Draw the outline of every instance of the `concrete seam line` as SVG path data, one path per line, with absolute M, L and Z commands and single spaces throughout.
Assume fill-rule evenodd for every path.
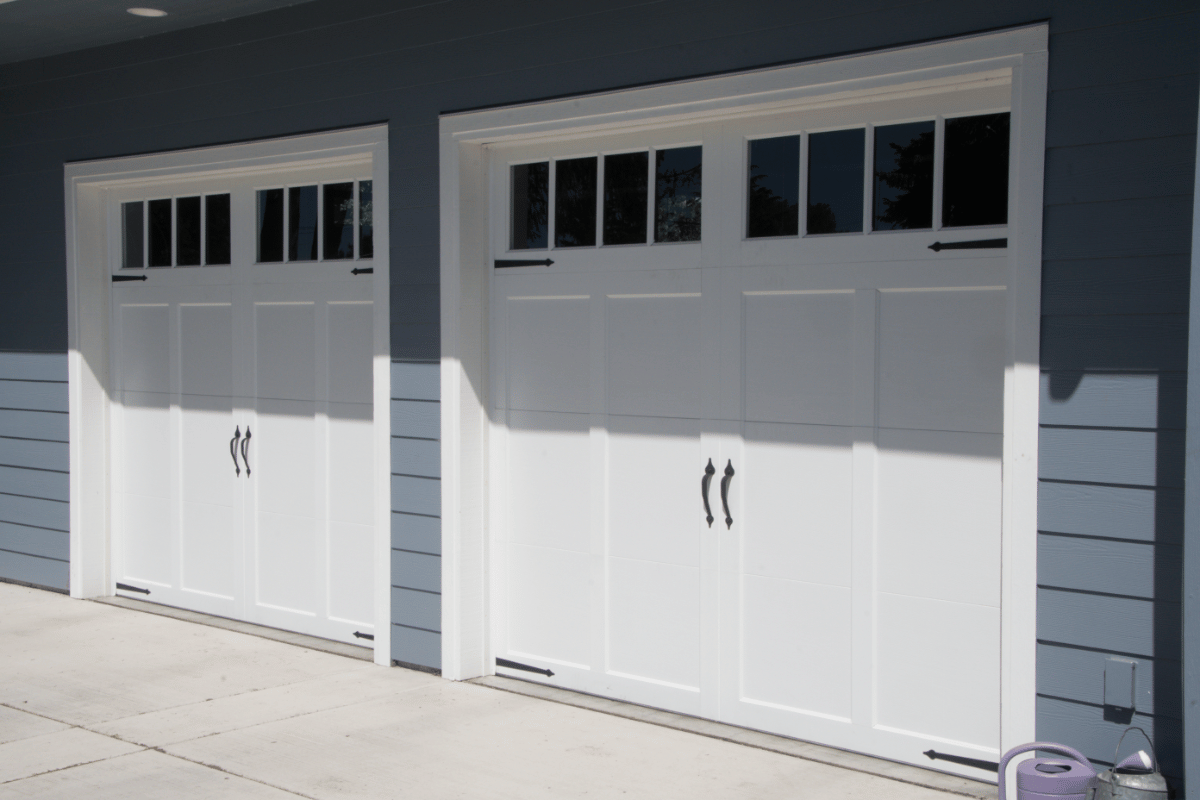
M 505 676 L 482 676 L 465 682 L 491 689 L 604 714 L 632 721 L 656 726 L 774 753 L 794 758 L 958 796 L 976 798 L 980 800 L 993 797 L 995 788 L 980 781 L 980 790 L 973 791 L 935 785 L 846 764 L 832 758 L 822 758 L 814 754 L 801 754 L 779 747 L 772 746 L 767 742 L 753 742 L 687 725 L 688 720 L 699 724 L 727 726 L 752 735 L 777 738 L 800 745 L 821 748 L 828 747 L 816 743 L 792 739 L 747 728 L 739 728 L 715 721 L 585 693 L 523 681 Z M 597 700 L 611 705 L 611 708 L 601 708 L 564 698 L 527 691 L 522 687 L 501 685 L 491 682 L 493 677 L 535 687 Z M 630 712 L 622 713 L 624 707 L 647 710 L 659 715 L 668 715 L 670 719 L 644 719 Z M 837 752 L 864 758 L 874 757 L 828 748 Z M 972 779 L 945 773 L 946 778 L 968 781 Z M 922 768 L 888 761 L 887 763 L 917 769 Z
M 200 766 L 228 775 L 236 777 L 290 794 L 308 800 L 320 800 L 318 798 L 308 795 L 254 778 L 234 772 L 214 764 L 207 763 L 169 752 L 160 747 L 150 747 L 145 750 L 151 750 L 172 758 Z
M 115 756 L 84 761 L 69 765 L 48 770 L 42 772 L 24 776 L 6 781 L 0 781 L 0 786 L 7 785 L 13 783 L 59 772 L 104 761 L 112 760 L 139 753 L 145 752 L 148 748 L 143 748 L 133 753 L 125 753 Z

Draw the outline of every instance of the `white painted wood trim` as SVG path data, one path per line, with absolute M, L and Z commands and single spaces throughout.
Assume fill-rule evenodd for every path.
M 1005 383 L 1001 708 L 1001 748 L 1034 739 L 1036 670 L 1036 529 L 1041 240 L 1048 26 L 1041 24 L 1007 31 L 809 63 L 521 106 L 444 115 L 440 122 L 441 245 L 443 597 L 442 628 L 443 676 L 459 680 L 492 673 L 486 591 L 489 532 L 487 528 L 487 300 L 489 293 L 486 143 L 557 138 L 596 132 L 619 132 L 860 101 L 869 96 L 913 96 L 967 83 L 983 83 L 1012 75 L 1013 155 L 1011 169 L 1010 236 L 1018 245 L 1009 250 L 1009 354 Z
M 1191 252 L 1187 396 L 1184 565 L 1183 584 L 1184 588 L 1182 637 L 1183 667 L 1183 697 L 1190 698 L 1200 697 L 1200 436 L 1195 434 L 1200 427 L 1200 136 L 1198 134 L 1193 203 L 1194 207 Z M 1184 777 L 1194 785 L 1200 784 L 1200 707 L 1193 698 L 1183 707 Z
M 110 262 L 103 223 L 106 190 L 117 187 L 172 182 L 187 174 L 205 176 L 267 174 L 296 163 L 317 166 L 371 162 L 376 223 L 373 263 L 373 367 L 375 506 L 374 576 L 373 599 L 375 614 L 374 661 L 390 666 L 390 568 L 391 546 L 390 437 L 390 327 L 387 126 L 371 127 L 232 145 L 69 164 L 64 169 L 67 250 L 70 492 L 70 592 L 76 598 L 110 595 L 111 528 L 109 319 L 110 311 Z

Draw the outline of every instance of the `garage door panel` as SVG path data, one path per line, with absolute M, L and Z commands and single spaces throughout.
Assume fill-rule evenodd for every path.
M 507 328 L 506 353 L 508 362 L 507 383 L 507 405 L 512 409 L 573 412 L 588 412 L 590 405 L 590 301 L 588 297 L 569 296 L 565 297 L 508 297 L 504 299 Z
M 635 558 L 693 567 L 700 565 L 700 519 L 703 514 L 698 485 L 704 468 L 699 424 L 689 420 L 610 417 L 607 454 L 608 553 L 614 557 Z
M 507 533 L 510 541 L 530 545 L 537 545 L 586 553 L 590 548 L 589 523 L 593 492 L 591 473 L 591 445 L 589 416 L 576 414 L 558 414 L 510 411 L 507 444 L 508 518 Z
M 237 566 L 242 558 L 240 520 L 236 519 L 233 507 L 228 504 L 221 505 L 203 502 L 190 502 L 186 500 L 182 503 L 181 550 L 181 585 L 183 589 L 207 594 L 230 600 L 241 591 L 237 579 L 242 571 Z
M 877 602 L 877 655 L 876 678 L 878 689 L 875 712 L 876 724 L 883 727 L 999 751 L 1000 613 L 998 608 L 880 593 Z
M 885 427 L 1001 433 L 1005 355 L 1005 292 L 1001 289 L 934 290 L 881 292 L 879 313 L 878 400 L 879 425 Z
M 877 552 L 877 582 L 881 591 L 996 607 L 1000 600 L 1001 436 L 995 435 L 918 431 L 884 431 L 879 432 Z
M 184 394 L 228 397 L 233 394 L 233 363 L 232 304 L 181 304 L 180 309 L 180 350 L 181 390 Z
M 310 515 L 315 513 L 317 438 L 314 403 L 261 400 L 251 435 L 251 443 L 247 450 L 257 505 L 260 512 Z
M 258 398 L 297 400 L 312 400 L 316 398 L 316 304 L 296 302 L 276 303 L 259 302 L 254 304 L 255 363 L 254 368 L 255 390 Z
M 373 588 L 370 581 L 364 581 L 362 565 L 373 563 L 373 529 L 371 525 L 337 521 L 330 521 L 329 526 L 328 559 L 328 614 L 331 618 L 365 627 L 368 632 L 372 629 L 374 616 L 373 601 Z
M 373 520 L 374 486 L 374 450 L 372 408 L 368 405 L 331 403 L 329 408 L 327 444 L 330 468 L 328 472 L 328 490 L 329 518 L 334 521 L 370 526 Z
M 852 405 L 848 402 L 853 387 L 852 364 L 854 292 L 846 291 L 822 293 L 748 293 L 743 296 L 745 395 L 746 420 L 841 425 L 851 424 Z
M 120 305 L 118 312 L 120 320 L 120 348 L 118 359 L 120 364 L 122 388 L 128 391 L 157 392 L 171 392 L 170 352 L 171 332 L 171 308 L 168 304 L 140 305 Z
M 126 494 L 123 498 L 122 520 L 123 524 L 123 573 L 126 578 L 148 582 L 163 586 L 173 586 L 175 582 L 173 566 L 175 551 L 173 539 L 175 527 L 169 498 L 152 496 Z
M 327 304 L 328 324 L 328 399 L 334 403 L 371 404 L 373 397 L 373 305 L 369 302 L 335 302 Z
M 172 459 L 170 410 L 171 406 L 170 395 L 164 394 L 126 391 L 122 393 L 121 432 L 122 462 L 120 467 L 124 491 L 142 496 L 166 498 L 171 496 Z
M 851 583 L 852 565 L 853 431 L 849 428 L 748 423 L 745 427 L 744 463 L 740 473 L 745 512 L 742 527 L 742 571 L 748 574 L 848 587 Z
M 255 589 L 255 600 L 258 604 L 314 617 L 320 597 L 316 591 L 317 566 L 315 557 L 318 549 L 316 522 L 311 516 L 263 512 L 259 511 L 254 539 L 256 572 Z
M 852 626 L 850 588 L 746 575 L 741 588 L 741 652 L 743 667 L 740 692 L 742 700 L 801 712 L 829 715 L 849 722 L 852 712 Z
M 698 568 L 630 559 L 610 558 L 608 564 L 607 611 L 608 670 L 621 676 L 668 684 L 674 687 L 698 691 L 700 678 L 700 573 Z
M 508 651 L 586 668 L 589 664 L 591 584 L 591 557 L 587 554 L 534 546 L 512 544 L 507 549 L 509 581 L 508 598 Z
M 232 398 L 212 396 L 183 396 L 180 401 L 181 411 L 181 436 L 180 447 L 182 480 L 182 496 L 185 501 L 231 505 L 238 487 L 235 464 L 229 447 L 236 428 Z
M 702 389 L 705 377 L 710 376 L 703 354 L 705 314 L 702 298 L 698 293 L 673 295 L 618 297 L 607 297 L 605 326 L 607 349 L 607 409 L 611 414 L 698 418 L 702 411 Z

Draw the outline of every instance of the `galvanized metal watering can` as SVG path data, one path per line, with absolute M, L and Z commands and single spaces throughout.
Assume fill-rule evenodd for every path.
M 1096 786 L 1085 800 L 1168 800 L 1171 794 L 1165 778 L 1159 771 L 1151 740 L 1143 729 L 1130 726 L 1121 736 L 1113 759 L 1114 767 L 1101 773 L 1098 777 Z M 1124 737 L 1133 730 L 1140 732 L 1149 744 L 1151 753 L 1141 750 L 1119 762 L 1117 760 Z
M 1076 750 L 1061 744 L 1046 742 L 1035 742 L 1016 747 L 1005 753 L 998 766 L 999 800 L 1009 800 L 1006 794 L 1006 769 L 1010 760 L 1016 756 L 1033 751 L 1055 752 L 1069 757 L 1068 759 L 1056 758 L 1035 758 L 1020 763 L 1016 768 L 1017 800 L 1091 800 L 1090 795 L 1096 789 L 1097 775 L 1089 760 Z

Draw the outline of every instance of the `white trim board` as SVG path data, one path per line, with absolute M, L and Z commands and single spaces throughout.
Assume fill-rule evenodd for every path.
M 1187 397 L 1185 510 L 1182 643 L 1183 663 L 1183 698 L 1196 698 L 1200 692 L 1200 537 L 1200 438 L 1195 434 L 1200 426 L 1200 135 L 1197 140 L 1196 175 L 1194 185 L 1194 208 L 1191 253 Z M 1200 707 L 1194 699 L 1183 703 L 1184 778 L 1195 785 L 1200 783 Z
M 374 187 L 374 210 L 377 220 L 389 220 L 387 126 L 362 128 L 232 145 L 69 164 L 64 169 L 67 251 L 70 492 L 70 594 L 78 599 L 113 595 L 110 569 L 112 536 L 109 348 L 111 282 L 104 224 L 105 192 L 118 187 L 153 184 L 199 176 L 267 174 L 291 167 L 369 163 Z M 390 572 L 391 539 L 389 227 L 376 225 L 372 283 L 373 309 L 373 371 L 374 569 L 374 663 L 390 666 L 391 599 Z
M 869 98 L 914 96 L 955 87 L 1011 80 L 1013 146 L 1011 159 L 1008 270 L 1008 342 L 1004 392 L 1001 750 L 1034 738 L 1036 669 L 1036 524 L 1041 247 L 1048 27 L 1043 24 L 1000 32 L 801 64 L 518 106 L 443 115 L 440 124 L 442 459 L 442 668 L 444 677 L 461 680 L 494 673 L 489 620 L 488 439 L 488 302 L 490 295 L 488 196 L 485 147 L 488 143 L 568 138 L 601 132 L 614 133 L 856 102 Z

